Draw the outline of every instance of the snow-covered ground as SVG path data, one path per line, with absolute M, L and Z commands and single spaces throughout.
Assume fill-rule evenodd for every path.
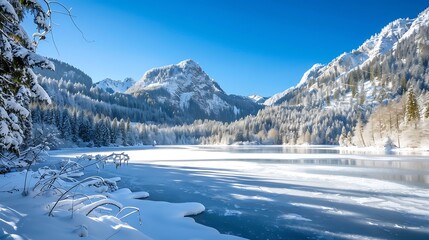
M 55 176 L 51 169 L 55 169 L 64 158 L 56 155 L 63 152 L 74 155 L 78 152 L 90 152 L 91 149 L 56 151 L 46 163 L 50 169 L 40 168 L 35 171 L 29 171 L 27 183 L 28 195 L 22 196 L 27 171 L 9 173 L 1 176 L 0 181 L 0 239 L 32 239 L 36 240 L 55 239 L 67 240 L 82 237 L 89 239 L 218 239 L 243 239 L 235 236 L 221 234 L 215 229 L 196 223 L 194 219 L 187 217 L 199 214 L 206 210 L 202 204 L 194 202 L 171 203 L 163 201 L 157 201 L 141 200 L 150 196 L 146 191 L 131 191 L 127 188 L 121 188 L 113 192 L 107 192 L 108 187 L 97 185 L 100 181 L 95 177 L 85 180 L 87 176 L 104 175 L 94 166 L 85 173 L 94 173 L 94 175 L 85 175 L 80 178 L 82 182 L 70 181 L 70 175 L 62 174 L 56 175 L 55 183 L 51 185 L 51 181 Z M 103 171 L 115 173 L 115 165 L 104 165 Z M 120 181 L 120 178 L 116 177 L 103 179 L 109 182 Z M 61 197 L 62 192 L 72 194 L 73 198 Z M 134 171 L 134 177 L 139 177 L 139 173 Z M 125 211 L 117 212 L 119 207 Z M 140 210 L 132 214 L 136 209 Z M 122 174 L 127 175 L 125 170 Z
M 113 149 L 116 153 L 124 151 L 130 155 L 130 165 L 116 169 L 107 169 L 99 174 L 106 177 L 121 176 L 120 186 L 129 188 L 134 191 L 149 191 L 150 197 L 146 200 L 137 200 L 129 204 L 142 207 L 142 226 L 136 225 L 130 216 L 131 225 L 154 239 L 170 239 L 168 234 L 183 231 L 182 224 L 188 224 L 189 232 L 178 239 L 191 239 L 191 235 L 199 232 L 212 233 L 212 239 L 230 238 L 226 235 L 220 235 L 214 230 L 194 223 L 192 219 L 182 217 L 187 213 L 178 214 L 171 225 L 165 221 L 171 213 L 150 210 L 158 200 L 173 202 L 182 202 L 197 201 L 205 206 L 205 212 L 194 217 L 197 222 L 214 227 L 222 232 L 245 237 L 251 239 L 300 239 L 304 238 L 327 239 L 429 239 L 429 163 L 427 156 L 413 155 L 406 156 L 378 154 L 339 154 L 337 149 L 327 147 L 307 148 L 233 146 L 235 147 L 168 146 L 170 147 Z M 73 157 L 84 153 L 111 153 L 112 149 L 55 150 L 51 153 L 53 157 Z M 161 223 L 165 231 L 152 230 Z M 194 210 L 201 205 L 196 204 L 189 209 Z M 201 235 L 194 235 L 201 239 L 209 239 Z M 152 224 L 158 217 L 162 219 Z M 149 209 L 143 206 L 149 204 Z

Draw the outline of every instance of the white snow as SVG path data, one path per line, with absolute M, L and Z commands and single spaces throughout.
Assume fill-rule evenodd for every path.
M 5 106 L 10 109 L 12 109 L 17 112 L 19 112 L 19 114 L 25 117 L 27 117 L 30 113 L 29 111 L 20 104 L 15 101 L 9 101 L 11 100 L 5 102 Z
M 208 114 L 211 112 L 217 113 L 221 110 L 229 107 L 228 103 L 227 103 L 216 95 L 217 94 L 213 94 L 212 97 L 212 99 L 209 99 L 205 102 L 207 102 L 207 108 L 204 108 L 205 112 Z
M 263 104 L 265 102 L 266 98 L 258 95 L 251 95 L 247 97 L 249 98 L 254 102 L 259 104 Z
M 11 17 L 13 21 L 18 22 L 19 20 L 19 19 L 16 13 L 14 7 L 8 2 L 10 1 L 4 0 L 0 0 L 0 8 L 2 8 L 2 11 L 6 13 L 9 16 L 7 17 Z
M 429 8 L 427 8 L 421 13 L 419 15 L 413 22 L 411 26 L 407 32 L 403 35 L 400 41 L 401 41 L 408 38 L 414 33 L 423 25 L 427 25 L 429 22 Z
M 362 60 L 368 62 L 372 60 L 376 55 L 383 54 L 392 49 L 396 47 L 396 44 L 401 37 L 409 30 L 412 23 L 415 19 L 399 19 L 390 23 L 383 28 L 381 32 L 373 36 L 362 45 L 358 49 L 357 51 L 363 53 L 364 55 Z
M 8 135 L 8 134 L 10 131 L 8 127 L 8 126 L 4 120 L 0 120 L 0 134 L 1 136 L 5 136 Z
M 292 87 L 280 93 L 275 94 L 271 97 L 266 100 L 263 104 L 267 106 L 269 106 L 274 104 L 279 100 L 285 96 L 293 90 L 296 88 L 294 87 Z
M 235 210 L 225 209 L 224 216 L 234 216 L 241 215 L 242 213 L 241 211 Z
M 0 227 L 2 231 L 2 239 L 61 239 L 65 240 L 80 237 L 87 237 L 91 239 L 243 239 L 235 236 L 221 234 L 215 229 L 198 224 L 192 219 L 186 217 L 199 214 L 206 210 L 202 204 L 193 202 L 183 203 L 173 203 L 143 200 L 150 195 L 145 191 L 133 192 L 126 188 L 110 193 L 105 192 L 99 193 L 101 188 L 92 186 L 97 181 L 90 181 L 77 188 L 75 193 L 82 193 L 79 198 L 69 199 L 64 199 L 56 203 L 58 196 L 47 192 L 39 193 L 31 191 L 29 196 L 23 197 L 21 193 L 26 171 L 21 172 L 9 173 L 0 178 Z M 40 180 L 40 174 L 48 173 L 45 169 L 39 172 L 29 172 L 28 189 L 39 189 L 32 187 Z M 61 187 L 73 186 L 77 183 L 58 180 Z M 132 206 L 128 211 L 120 212 L 115 215 L 116 207 L 121 208 L 125 206 Z M 119 177 L 109 179 L 109 181 L 121 181 Z M 53 208 L 53 217 L 47 213 Z M 132 213 L 135 209 L 139 212 Z
M 95 86 L 106 91 L 113 91 L 113 93 L 123 93 L 127 91 L 135 82 L 132 78 L 127 78 L 122 81 L 118 80 L 113 80 L 108 78 L 96 83 L 95 82 Z
M 326 66 L 322 64 L 315 64 L 308 70 L 304 73 L 301 79 L 297 85 L 286 90 L 282 92 L 275 94 L 271 97 L 266 100 L 263 104 L 267 106 L 273 105 L 274 104 L 279 100 L 295 89 L 300 87 L 302 86 L 310 80 L 315 79 L 321 75 L 326 68 Z
M 126 92 L 132 94 L 138 93 L 146 89 L 150 89 L 165 88 L 173 96 L 179 88 L 185 88 L 191 85 L 192 82 L 200 82 L 211 81 L 198 64 L 191 60 L 185 60 L 180 63 L 152 69 L 146 72 L 143 77 L 127 90 Z
M 191 92 L 185 92 L 187 93 L 182 93 L 180 96 L 180 106 L 182 109 L 183 110 L 187 109 L 189 106 L 189 102 L 193 95 L 193 93 Z
M 287 220 L 306 221 L 311 221 L 310 219 L 302 217 L 301 215 L 295 214 L 283 214 L 285 215 L 281 215 L 280 218 Z
M 240 194 L 232 194 L 230 195 L 236 199 L 243 200 L 257 200 L 270 202 L 274 201 L 273 199 L 257 195 L 251 196 L 244 195 Z
M 51 99 L 47 93 L 39 84 L 35 84 L 31 89 L 36 98 L 41 99 L 39 100 L 45 101 L 49 104 L 51 104 Z
M 239 115 L 240 113 L 240 109 L 235 106 L 233 106 L 233 110 L 235 115 Z
M 315 64 L 308 70 L 304 73 L 301 79 L 297 85 L 296 84 L 297 89 L 299 87 L 308 81 L 308 80 L 317 78 L 320 74 L 321 70 L 322 72 L 324 67 L 326 67 L 322 64 Z
M 240 114 L 240 109 L 225 101 L 223 97 L 227 95 L 220 89 L 216 82 L 208 76 L 198 64 L 192 60 L 185 60 L 180 63 L 152 69 L 146 72 L 141 79 L 128 89 L 125 93 L 137 95 L 147 92 L 153 93 L 157 101 L 163 104 L 169 104 L 183 110 L 189 107 L 191 98 L 195 104 L 209 115 L 213 114 L 217 114 L 221 111 L 227 109 L 233 110 L 236 115 Z

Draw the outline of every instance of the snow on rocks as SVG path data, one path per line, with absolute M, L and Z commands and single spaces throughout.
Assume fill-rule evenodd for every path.
M 113 80 L 109 78 L 108 78 L 94 84 L 94 86 L 107 92 L 112 93 L 123 93 L 129 89 L 135 82 L 132 78 L 126 78 L 122 81 L 118 80 Z
M 137 192 L 133 192 L 129 189 L 127 188 L 123 188 L 111 193 L 107 193 L 106 195 L 111 198 L 116 199 L 141 199 L 149 197 L 149 193 L 142 191 Z
M 237 100 L 244 103 L 249 104 L 248 98 L 238 98 L 237 96 L 227 95 L 214 80 L 210 78 L 198 64 L 192 60 L 186 60 L 176 64 L 152 69 L 146 72 L 141 79 L 124 92 L 127 94 L 138 95 L 149 95 L 154 101 L 163 105 L 171 107 L 174 111 L 182 112 L 192 108 L 197 108 L 203 112 L 208 116 L 218 115 L 225 111 L 231 112 L 238 116 L 243 114 L 243 110 L 238 107 Z

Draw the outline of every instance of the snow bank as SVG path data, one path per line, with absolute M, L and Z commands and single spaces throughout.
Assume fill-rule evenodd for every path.
M 21 193 L 25 175 L 25 172 L 17 172 L 7 174 L 1 177 L 1 182 L 0 197 L 1 201 L 0 206 L 0 227 L 3 231 L 2 239 L 31 239 L 35 240 L 56 239 L 75 239 L 86 236 L 90 239 L 106 239 L 113 237 L 112 239 L 152 239 L 133 227 L 113 216 L 101 215 L 103 216 L 86 216 L 77 212 L 73 214 L 63 214 L 58 217 L 49 217 L 47 212 L 50 208 L 46 207 L 56 200 L 57 196 L 47 195 L 31 197 L 23 197 Z M 30 181 L 34 184 L 35 180 L 35 173 L 32 172 L 28 174 L 33 177 Z M 107 202 L 107 199 L 102 200 Z
M 0 177 L 0 228 L 4 231 L 0 239 L 31 239 L 35 240 L 56 239 L 75 239 L 79 237 L 86 237 L 90 239 L 214 239 L 243 239 L 238 237 L 221 234 L 215 229 L 198 224 L 191 218 L 186 217 L 199 214 L 205 211 L 205 207 L 199 203 L 174 203 L 140 200 L 149 196 L 146 191 L 134 192 L 127 188 L 119 189 L 113 192 L 106 192 L 106 189 L 99 190 L 104 187 L 91 178 L 87 181 L 82 180 L 82 185 L 66 177 L 56 178 L 58 189 L 55 187 L 48 191 L 42 187 L 35 188 L 38 192 L 32 192 L 25 198 L 22 194 L 26 171 L 9 173 Z M 29 180 L 27 180 L 28 189 L 34 189 L 35 184 L 40 181 L 40 176 L 48 172 L 43 170 L 39 172 L 28 172 Z M 59 197 L 58 192 L 62 192 L 59 188 L 69 189 L 73 187 L 76 191 L 71 191 L 73 198 L 62 197 L 57 203 Z M 112 182 L 120 181 L 121 177 L 103 179 Z M 53 215 L 47 214 L 52 210 Z M 127 209 L 123 206 L 132 206 Z M 119 208 L 124 210 L 119 212 Z

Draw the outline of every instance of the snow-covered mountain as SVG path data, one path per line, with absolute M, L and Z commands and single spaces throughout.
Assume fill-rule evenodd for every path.
M 312 80 L 318 77 L 325 68 L 325 66 L 321 64 L 315 64 L 308 70 L 304 73 L 299 83 L 294 87 L 288 89 L 280 93 L 278 93 L 269 98 L 266 99 L 263 103 L 263 104 L 268 106 L 272 105 L 276 103 L 285 96 L 293 90 L 305 84 L 307 81 Z
M 81 70 L 62 61 L 51 58 L 49 58 L 49 62 L 50 60 L 55 66 L 55 70 L 53 71 L 45 69 L 37 68 L 37 66 L 34 70 L 34 72 L 48 78 L 54 79 L 58 80 L 69 81 L 73 83 L 78 83 L 82 84 L 87 87 L 91 87 L 92 83 L 92 78 L 85 73 Z
M 123 93 L 128 90 L 131 86 L 135 84 L 135 80 L 131 78 L 126 78 L 123 80 L 113 80 L 109 78 L 107 78 L 94 84 L 94 86 L 103 90 L 109 93 L 114 93 L 118 92 L 119 93 Z
M 147 71 L 142 78 L 126 91 L 125 93 L 131 94 L 135 96 L 147 96 L 153 101 L 171 109 L 174 114 L 195 115 L 195 117 L 208 118 L 221 115 L 228 116 L 243 116 L 254 113 L 260 108 L 253 101 L 245 97 L 231 95 L 227 95 L 215 81 L 211 79 L 195 61 L 187 59 L 177 64 L 157 68 Z
M 249 97 L 249 99 L 250 99 L 254 102 L 258 104 L 263 104 L 268 98 L 257 95 L 251 95 L 247 97 Z
M 361 68 L 372 61 L 377 56 L 385 54 L 390 51 L 395 49 L 398 42 L 413 32 L 415 32 L 417 27 L 428 23 L 428 10 L 424 10 L 417 19 L 399 19 L 390 23 L 382 29 L 380 33 L 374 35 L 363 43 L 360 47 L 350 52 L 344 53 L 334 59 L 326 65 L 316 64 L 303 74 L 302 78 L 296 86 L 274 95 L 265 101 L 265 105 L 279 104 L 283 102 L 283 99 L 295 89 L 303 87 L 309 87 L 317 81 L 323 78 L 328 78 L 335 79 L 357 68 Z
M 420 128 L 407 124 L 406 114 L 407 110 L 405 102 L 409 103 L 411 94 L 416 96 L 420 113 L 425 112 L 425 119 L 421 115 L 419 124 L 427 121 L 429 103 L 429 7 L 414 19 L 399 19 L 389 24 L 355 50 L 342 54 L 326 65 L 316 64 L 305 72 L 297 85 L 273 96 L 265 102 L 267 106 L 256 115 L 236 124 L 241 125 L 246 122 L 271 128 L 281 136 L 281 144 L 301 144 L 305 143 L 318 144 L 354 144 L 360 146 L 385 146 L 387 135 L 390 139 L 394 139 L 397 146 L 407 146 L 406 139 L 413 139 L 411 146 L 417 146 L 424 141 L 418 140 L 421 133 L 426 131 L 427 125 L 421 124 Z M 392 120 L 394 116 L 397 128 L 393 129 Z

